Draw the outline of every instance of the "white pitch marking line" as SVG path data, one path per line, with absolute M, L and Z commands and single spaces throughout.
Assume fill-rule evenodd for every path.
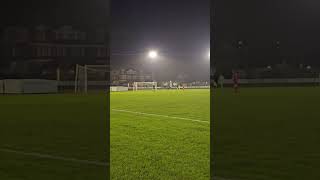
M 27 156 L 32 156 L 34 157 L 47 159 L 58 160 L 64 161 L 77 163 L 82 164 L 86 164 L 100 166 L 108 166 L 108 163 L 96 161 L 82 160 L 73 158 L 69 158 L 57 156 L 45 154 L 37 153 L 33 153 L 21 151 L 9 149 L 7 148 L 0 148 L 0 152 L 11 153 Z
M 205 121 L 196 119 L 187 118 L 177 117 L 164 115 L 149 113 L 145 113 L 141 112 L 131 111 L 119 109 L 111 109 L 112 111 L 121 112 L 135 114 L 141 115 L 152 116 L 161 117 L 175 119 L 190 121 L 204 123 L 208 124 L 210 123 L 209 121 Z

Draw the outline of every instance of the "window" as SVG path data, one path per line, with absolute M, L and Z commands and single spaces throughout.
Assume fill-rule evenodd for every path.
M 58 48 L 54 47 L 52 49 L 52 56 L 55 56 L 53 57 L 57 56 L 57 49 Z
M 63 36 L 62 39 L 68 39 L 68 35 L 69 34 L 65 33 L 61 36 Z
M 62 48 L 62 56 L 66 56 L 66 48 Z
M 46 33 L 45 32 L 41 32 L 41 40 L 45 41 L 46 39 Z
M 62 56 L 62 51 L 61 47 L 58 47 L 57 50 L 57 55 L 58 57 Z
M 32 56 L 37 56 L 37 48 L 36 47 L 32 47 Z
M 67 39 L 71 40 L 74 39 L 74 33 L 68 33 Z
M 41 41 L 47 40 L 46 39 L 46 33 L 42 31 L 37 31 L 36 34 L 36 40 Z
M 12 49 L 12 56 L 15 57 L 16 55 L 16 48 L 14 46 Z
M 75 32 L 75 40 L 81 40 L 82 39 L 81 34 L 80 32 Z
M 107 52 L 106 54 L 106 48 L 97 48 L 97 56 L 100 57 L 106 57 Z
M 52 48 L 50 47 L 48 47 L 48 56 L 51 56 L 52 54 Z
M 41 56 L 47 56 L 47 48 L 46 47 L 42 47 L 41 50 Z
M 56 32 L 56 40 L 62 40 L 64 38 L 64 34 L 59 32 Z
M 39 47 L 37 47 L 36 50 L 37 51 L 36 56 L 41 57 L 42 52 L 41 54 L 41 48 Z

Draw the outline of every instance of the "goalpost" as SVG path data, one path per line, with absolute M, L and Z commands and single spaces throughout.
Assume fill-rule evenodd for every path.
M 133 91 L 143 90 L 150 89 L 156 90 L 158 89 L 157 84 L 157 82 L 134 82 L 133 85 Z
M 85 65 L 83 66 L 78 64 L 76 65 L 75 78 L 75 93 L 88 93 L 89 90 L 100 91 L 107 91 L 108 89 L 108 74 L 109 70 L 108 69 L 109 65 Z

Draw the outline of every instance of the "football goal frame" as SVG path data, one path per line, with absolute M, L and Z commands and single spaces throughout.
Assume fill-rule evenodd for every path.
M 144 90 L 149 89 L 156 90 L 158 89 L 157 82 L 153 81 L 155 82 L 134 82 L 133 85 L 133 91 Z M 150 87 L 151 85 L 151 88 L 148 88 L 148 86 Z
M 109 66 L 107 65 L 81 65 L 77 64 L 76 66 L 75 75 L 75 79 L 74 88 L 75 86 L 74 92 L 76 93 L 85 92 L 83 93 L 88 93 L 88 86 L 92 85 L 101 86 L 105 86 L 105 87 L 107 91 L 108 85 L 108 81 L 106 78 L 102 80 L 90 81 L 88 79 L 89 76 L 87 75 L 90 73 L 103 73 L 106 75 L 109 71 Z

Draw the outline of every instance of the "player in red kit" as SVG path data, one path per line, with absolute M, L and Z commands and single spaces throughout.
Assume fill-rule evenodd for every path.
M 239 72 L 235 71 L 233 73 L 233 77 L 232 77 L 234 85 L 234 89 L 235 93 L 238 93 L 239 85 L 239 81 L 240 77 L 239 76 Z

